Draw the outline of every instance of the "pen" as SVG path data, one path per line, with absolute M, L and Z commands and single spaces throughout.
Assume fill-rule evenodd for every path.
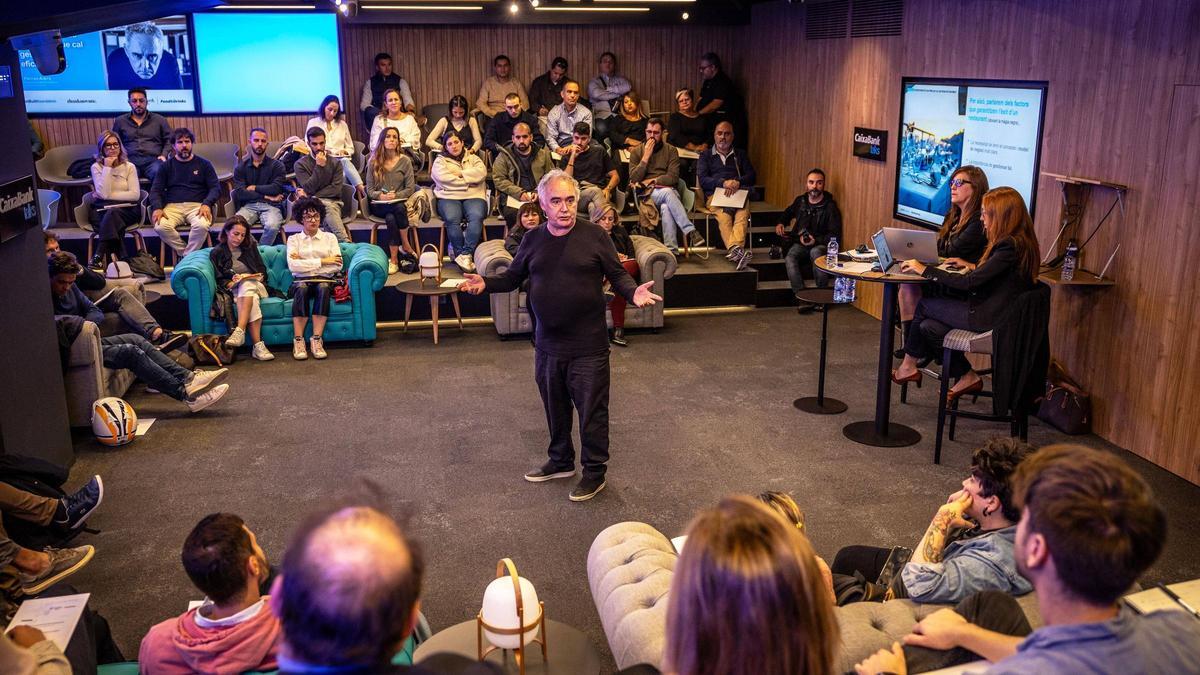
M 1200 620 L 1200 613 L 1193 607 L 1165 585 L 1160 582 L 1156 585 L 1175 602 L 1182 607 L 1196 618 Z

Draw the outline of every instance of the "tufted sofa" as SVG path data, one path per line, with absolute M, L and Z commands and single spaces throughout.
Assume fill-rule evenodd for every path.
M 622 522 L 609 527 L 598 534 L 589 551 L 587 565 L 590 589 L 618 669 L 645 662 L 659 667 L 664 649 L 668 596 L 677 556 L 669 539 L 648 524 L 635 522 Z M 883 603 L 857 603 L 835 609 L 840 629 L 842 645 L 838 652 L 836 672 L 852 671 L 855 663 L 901 639 L 917 621 L 944 605 L 921 605 L 905 599 Z M 1018 600 L 1035 629 L 1042 623 L 1037 610 L 1035 594 L 1030 593 Z
M 639 284 L 654 280 L 653 292 L 663 297 L 666 279 L 673 276 L 677 267 L 676 259 L 662 243 L 652 238 L 631 235 L 640 271 Z M 520 290 L 507 293 L 490 293 L 491 313 L 496 330 L 500 336 L 532 332 L 532 325 L 526 305 L 526 293 Z M 512 261 L 512 256 L 504 249 L 502 240 L 489 240 L 478 245 L 475 252 L 475 263 L 479 274 L 486 276 L 500 275 L 507 270 Z M 661 328 L 664 324 L 662 302 L 640 308 L 629 305 L 626 309 L 626 328 Z M 607 323 L 611 327 L 611 315 L 607 315 Z
M 90 426 L 93 403 L 98 399 L 110 396 L 122 397 L 136 379 L 133 372 L 126 369 L 110 369 L 104 366 L 101 345 L 101 332 L 98 325 L 90 321 L 84 321 L 80 333 L 72 344 L 68 356 L 68 362 L 64 377 L 69 423 L 72 427 Z
M 387 257 L 379 247 L 364 243 L 341 243 L 340 247 L 353 299 L 348 303 L 332 303 L 330 314 L 324 333 L 325 341 L 362 340 L 369 345 L 376 338 L 376 315 L 375 292 L 382 289 L 387 279 Z M 187 255 L 175 268 L 171 276 L 171 285 L 176 295 L 187 301 L 192 334 L 226 334 L 230 331 L 224 323 L 210 318 L 209 314 L 216 286 L 215 273 L 209 257 L 209 249 L 203 249 Z M 292 300 L 270 297 L 260 301 L 263 318 L 262 333 L 264 342 L 272 345 L 292 343 L 293 335 L 291 311 Z M 286 244 L 259 247 L 263 260 L 268 269 L 267 285 L 286 294 L 293 280 L 286 261 Z M 308 330 L 311 334 L 311 321 Z

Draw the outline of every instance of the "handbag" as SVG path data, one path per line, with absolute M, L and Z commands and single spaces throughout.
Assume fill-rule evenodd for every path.
M 1058 361 L 1053 360 L 1048 371 L 1046 394 L 1041 400 L 1036 416 L 1066 434 L 1077 435 L 1090 433 L 1091 413 L 1090 395 L 1070 376 Z
M 339 281 L 333 286 L 333 298 L 335 302 L 341 303 L 350 302 L 352 299 L 351 291 L 349 285 L 347 276 L 341 276 Z
M 226 340 L 225 336 L 210 334 L 202 334 L 189 337 L 188 346 L 196 365 L 212 365 L 220 367 L 233 363 L 236 359 L 236 349 L 225 344 Z

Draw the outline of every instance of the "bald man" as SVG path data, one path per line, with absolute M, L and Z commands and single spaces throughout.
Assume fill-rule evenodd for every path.
M 365 675 L 369 673 L 405 673 L 413 675 L 440 673 L 486 674 L 502 672 L 490 663 L 481 663 L 453 654 L 437 654 L 415 666 L 392 665 L 392 660 L 417 625 L 424 564 L 419 547 L 409 540 L 395 520 L 372 506 L 347 506 L 311 517 L 295 534 L 271 591 L 270 605 L 283 626 L 283 643 L 279 657 L 280 673 L 337 673 L 341 675 Z

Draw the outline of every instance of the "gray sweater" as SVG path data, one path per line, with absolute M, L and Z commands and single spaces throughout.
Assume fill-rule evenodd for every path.
M 344 181 L 342 164 L 331 156 L 327 157 L 325 167 L 318 166 L 313 156 L 307 155 L 298 159 L 294 165 L 297 184 L 311 197 L 330 200 L 341 200 Z
M 370 165 L 366 166 L 365 177 L 365 186 L 368 197 L 373 200 L 378 200 L 383 192 L 397 192 L 397 199 L 406 199 L 416 191 L 416 184 L 412 162 L 407 156 L 401 153 L 396 163 L 391 170 L 383 172 L 380 178 L 376 179 L 375 173 Z

